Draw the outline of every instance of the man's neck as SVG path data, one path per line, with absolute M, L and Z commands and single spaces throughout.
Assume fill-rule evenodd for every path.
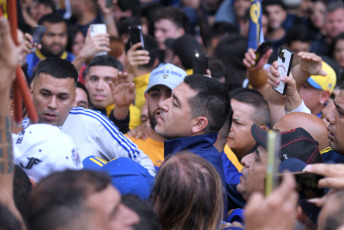
M 285 35 L 285 31 L 281 26 L 281 28 L 274 30 L 268 31 L 267 36 L 266 34 L 267 39 L 275 41 L 282 39 Z
M 159 142 L 163 142 L 165 139 L 158 134 L 153 130 L 150 130 L 149 133 L 149 137 L 154 140 Z
M 97 14 L 93 12 L 85 12 L 77 19 L 77 23 L 82 26 L 85 25 L 89 24 L 90 23 L 94 20 L 96 19 Z

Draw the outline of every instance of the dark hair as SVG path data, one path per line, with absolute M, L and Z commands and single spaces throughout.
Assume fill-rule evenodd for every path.
M 85 201 L 89 195 L 101 191 L 111 184 L 111 180 L 109 176 L 104 173 L 95 171 L 83 170 L 76 171 L 71 170 L 60 172 L 56 172 L 41 180 L 33 190 L 30 198 L 29 205 L 28 219 L 29 221 L 29 229 L 34 230 L 52 230 L 66 226 L 74 221 L 78 221 L 78 217 L 84 212 L 89 211 L 85 206 Z
M 213 37 L 217 37 L 222 36 L 228 34 L 239 34 L 239 29 L 233 24 L 225 22 L 215 22 L 212 26 L 210 36 Z
M 143 38 L 144 42 L 145 50 L 149 51 L 149 56 L 150 58 L 149 63 L 145 64 L 146 65 L 139 66 L 139 68 L 141 67 L 153 69 L 155 66 L 154 67 L 154 62 L 158 59 L 159 59 L 160 52 L 158 43 L 157 42 L 152 36 L 148 35 L 144 35 Z
M 285 40 L 287 45 L 290 46 L 292 42 L 297 41 L 306 42 L 311 43 L 313 39 L 309 30 L 308 27 L 307 27 L 302 24 L 300 24 L 292 27 L 287 31 Z
M 54 13 L 56 12 L 56 6 L 53 0 L 34 0 L 34 2 L 36 2 L 40 4 L 42 4 L 51 8 Z
M 1 225 L 0 226 L 0 230 L 21 230 L 22 228 L 20 222 L 8 207 L 2 203 L 0 203 L 0 221 Z
M 189 21 L 187 15 L 180 9 L 169 6 L 170 7 L 166 7 L 160 10 L 156 13 L 154 21 L 158 21 L 162 19 L 167 19 L 173 22 L 177 27 L 178 28 L 183 28 L 187 33 L 188 29 Z
M 142 200 L 136 196 L 131 194 L 127 194 L 122 196 L 122 203 L 134 211 L 139 215 L 140 219 L 140 223 L 139 223 L 135 226 L 135 230 L 162 230 L 162 227 L 156 214 L 150 204 L 146 201 Z
M 185 151 L 173 154 L 173 155 L 163 163 L 156 177 L 156 181 L 152 193 L 151 198 L 154 208 L 158 215 L 161 223 L 164 229 L 216 229 L 222 216 L 224 202 L 223 198 L 221 178 L 215 168 L 205 159 L 195 154 Z
M 220 79 L 223 77 L 224 77 L 225 68 L 223 63 L 219 58 L 215 57 L 209 57 L 208 62 L 208 69 L 210 70 L 212 78 L 219 80 Z
M 244 59 L 247 47 L 247 43 L 246 39 L 242 36 L 238 34 L 234 34 L 225 37 L 221 39 L 215 50 L 214 55 L 220 59 L 224 63 L 225 69 L 225 74 L 226 84 L 235 87 L 241 87 L 243 82 L 246 77 L 247 68 L 244 65 L 242 61 Z
M 82 83 L 78 81 L 77 84 L 76 88 L 80 88 L 81 89 L 86 93 L 88 102 L 90 105 L 90 99 L 88 91 L 83 83 Z
M 142 25 L 142 22 L 140 18 L 136 17 L 130 17 L 128 18 L 124 18 L 120 20 L 117 24 L 117 26 L 118 32 L 120 36 L 124 34 L 129 34 L 129 27 L 132 26 Z
M 48 22 L 52 24 L 61 23 L 61 22 L 65 23 L 64 19 L 63 18 L 60 14 L 56 13 L 50 13 L 52 14 L 48 14 L 41 17 L 38 22 L 38 25 L 42 25 L 46 22 Z
M 344 9 L 344 5 L 343 2 L 337 1 L 333 2 L 331 2 L 327 4 L 326 13 L 326 14 L 331 13 L 337 10 L 338 9 Z
M 15 166 L 14 178 L 13 189 L 13 195 L 15 204 L 19 212 L 23 218 L 26 223 L 27 223 L 27 212 L 29 197 L 32 189 L 32 185 L 27 175 L 23 170 L 22 168 L 16 165 Z
M 268 126 L 270 122 L 270 113 L 267 101 L 265 99 L 258 91 L 250 89 L 242 88 L 238 89 L 236 89 L 232 90 L 229 94 L 231 99 L 234 99 L 242 103 L 244 103 L 253 106 L 255 109 L 254 113 L 251 114 L 250 117 L 254 122 L 255 124 L 260 125 L 264 125 Z
M 229 98 L 226 93 L 223 86 L 217 80 L 201 75 L 196 74 L 185 77 L 184 82 L 193 90 L 198 94 L 188 100 L 191 110 L 191 116 L 193 117 L 200 116 L 205 116 L 208 120 L 208 125 L 205 130 L 206 133 L 216 133 L 220 130 L 227 119 L 228 115 L 230 111 L 230 103 Z
M 60 79 L 67 78 L 73 78 L 74 80 L 74 85 L 76 85 L 78 77 L 78 73 L 73 64 L 72 64 L 68 61 L 60 58 L 54 57 L 47 57 L 47 58 L 39 62 L 37 66 L 33 76 L 31 80 L 32 81 L 42 73 L 51 75 L 55 78 L 62 78 Z
M 94 66 L 109 66 L 118 69 L 118 71 L 123 71 L 123 66 L 117 59 L 110 55 L 101 55 L 93 58 L 86 68 L 83 73 L 84 79 L 87 74 L 88 74 L 91 67 Z
M 285 10 L 286 10 L 286 7 L 282 0 L 266 0 L 262 1 L 262 9 L 263 7 L 264 11 L 266 6 L 277 5 L 281 7 Z
M 79 33 L 83 34 L 81 30 L 78 27 L 74 26 L 68 26 L 67 29 L 68 40 L 66 48 L 66 51 L 70 52 L 71 53 L 72 53 L 73 45 L 76 35 Z
M 338 41 L 343 40 L 344 40 L 344 33 L 340 33 L 332 42 L 329 48 L 329 57 L 331 57 L 334 61 L 334 55 L 335 47 Z

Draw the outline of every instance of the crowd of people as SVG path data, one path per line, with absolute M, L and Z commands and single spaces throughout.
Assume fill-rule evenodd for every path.
M 340 207 L 344 202 L 344 77 L 344 3 L 340 0 L 261 0 L 262 20 L 262 32 L 270 48 L 258 58 L 256 49 L 248 48 L 250 6 L 260 4 L 257 0 L 17 0 L 18 46 L 12 40 L 5 1 L 0 1 L 4 16 L 0 20 L 0 158 L 0 230 L 19 230 L 152 229 L 259 230 L 290 229 L 344 229 L 344 210 Z M 13 84 L 18 66 L 22 69 L 38 120 L 27 114 L 27 105 L 23 103 L 22 124 L 14 123 Z M 294 53 L 289 76 L 281 75 L 277 59 L 282 46 Z M 282 178 L 274 183 L 274 189 L 270 192 L 269 187 L 272 166 L 270 133 L 277 134 L 274 177 Z M 133 43 L 132 27 L 142 30 L 141 42 Z M 106 32 L 95 35 L 93 29 L 100 24 L 106 27 Z M 39 29 L 45 28 L 38 42 L 32 32 Z M 285 93 L 281 94 L 273 88 L 285 83 Z M 300 181 L 296 175 L 309 176 Z M 318 179 L 313 185 L 310 178 Z

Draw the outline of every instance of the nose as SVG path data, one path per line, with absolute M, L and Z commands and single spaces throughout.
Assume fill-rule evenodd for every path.
M 250 166 L 252 155 L 253 157 L 253 153 L 251 153 L 247 155 L 241 159 L 241 163 L 244 167 L 248 168 Z
M 121 205 L 122 212 L 121 212 L 123 216 L 122 215 L 125 226 L 132 227 L 140 222 L 140 218 L 137 213 L 132 210 L 126 206 L 125 205 Z
M 327 114 L 326 112 L 325 116 L 326 120 L 331 124 L 334 125 L 336 121 L 336 115 L 335 115 L 337 111 L 336 112 L 336 108 L 331 109 Z
M 102 90 L 103 88 L 104 83 L 103 80 L 98 80 L 96 84 L 96 89 L 98 90 Z
M 51 97 L 51 98 L 48 104 L 48 108 L 52 110 L 55 110 L 57 107 L 57 100 L 55 96 Z
M 159 104 L 159 108 L 166 112 L 168 111 L 168 106 L 167 105 L 170 99 L 171 100 L 173 99 L 169 98 L 165 100 L 160 100 Z

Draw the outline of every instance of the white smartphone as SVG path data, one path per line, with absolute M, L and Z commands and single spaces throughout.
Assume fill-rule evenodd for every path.
M 107 32 L 106 25 L 104 24 L 91 24 L 90 27 L 90 35 L 91 37 L 99 34 L 106 34 Z M 98 52 L 95 56 L 103 55 L 107 55 L 107 52 Z
M 278 70 L 280 74 L 280 78 L 282 76 L 289 76 L 291 68 L 292 61 L 294 53 L 282 46 L 281 45 L 280 49 L 277 62 L 278 62 Z M 285 95 L 286 86 L 285 88 L 285 83 L 281 82 L 280 82 L 278 86 L 272 88 L 274 89 L 279 93 L 283 95 L 284 93 Z

